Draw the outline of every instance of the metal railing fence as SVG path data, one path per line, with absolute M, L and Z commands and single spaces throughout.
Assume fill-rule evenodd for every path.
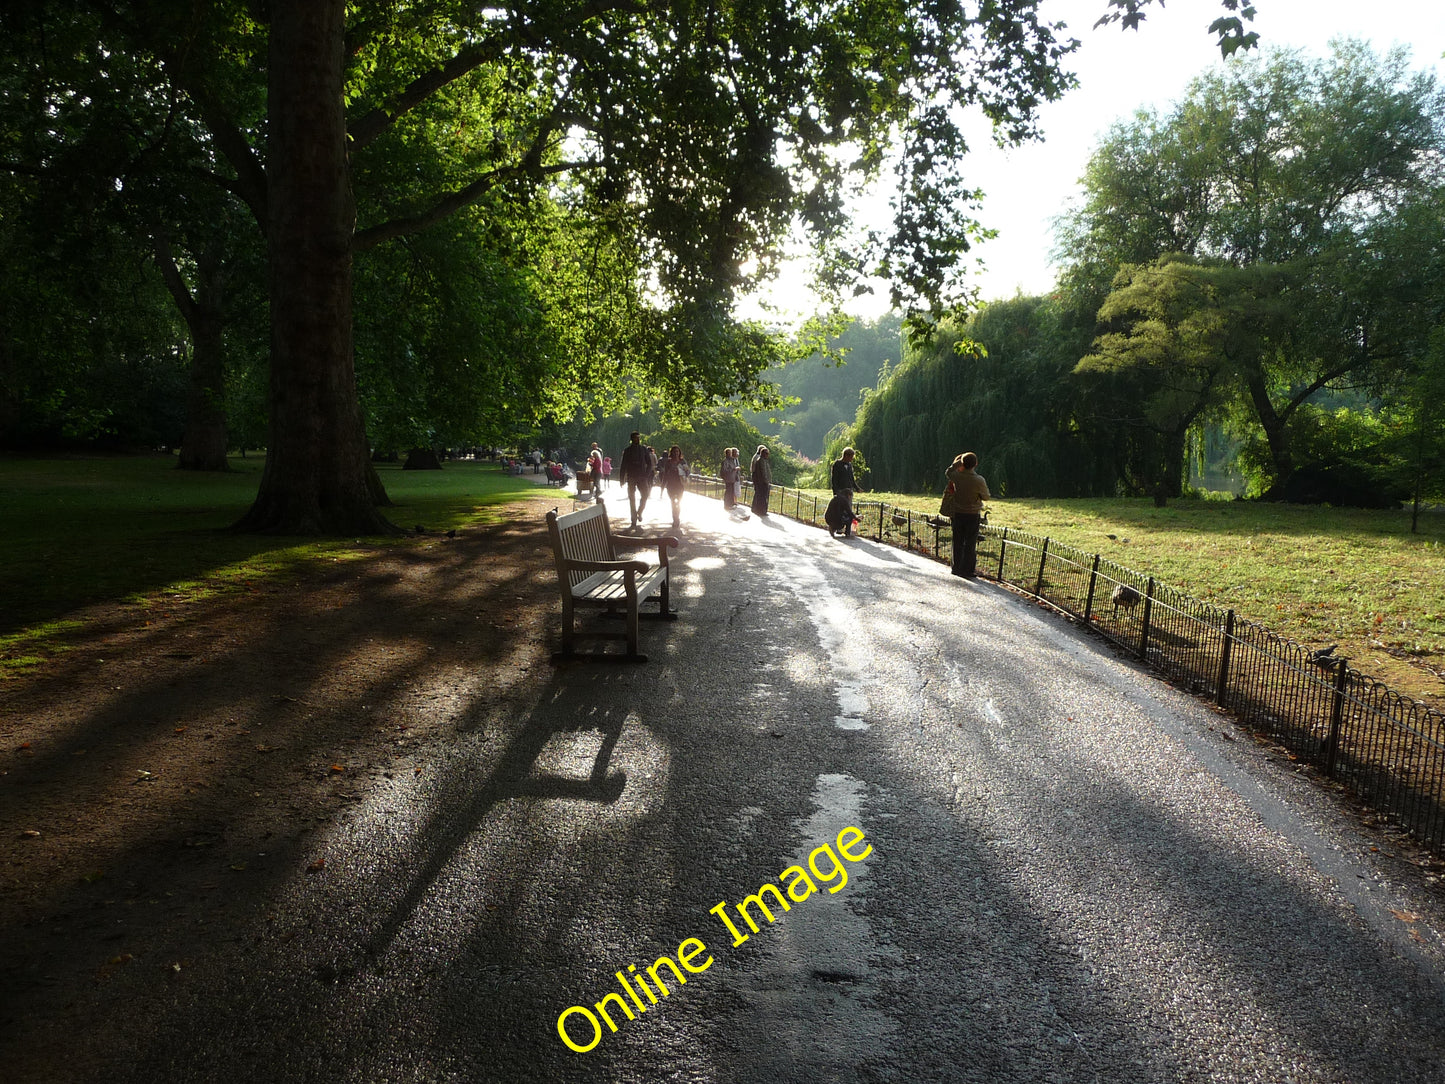
M 1350 789 L 1378 815 L 1394 822 L 1434 851 L 1445 855 L 1445 714 L 1402 695 L 1350 667 L 1347 660 L 1308 649 L 1261 626 L 1094 553 L 1014 528 L 983 526 L 978 547 L 978 572 L 1052 605 L 1121 646 L 1192 693 L 1209 698 L 1252 731 L 1264 735 Z M 949 520 L 874 501 L 854 500 L 859 535 L 946 561 L 951 555 L 952 531 Z M 768 511 L 820 526 L 827 502 L 796 488 L 773 486 Z M 705 496 L 722 497 L 721 480 L 694 474 L 691 488 Z M 744 480 L 741 503 L 751 502 L 752 485 Z

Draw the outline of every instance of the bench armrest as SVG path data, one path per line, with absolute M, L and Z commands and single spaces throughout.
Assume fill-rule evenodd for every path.
M 670 535 L 650 536 L 633 536 L 612 534 L 611 537 L 614 549 L 640 548 L 653 545 L 657 546 L 659 566 L 666 568 L 669 564 L 667 550 L 678 548 L 679 544 L 679 538 Z

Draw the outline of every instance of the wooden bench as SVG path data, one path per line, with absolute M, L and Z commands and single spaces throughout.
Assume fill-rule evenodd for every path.
M 546 516 L 562 597 L 562 651 L 553 654 L 554 662 L 580 657 L 611 661 L 645 662 L 648 658 L 639 652 L 640 603 L 656 596 L 660 611 L 647 617 L 674 621 L 678 615 L 670 609 L 668 549 L 677 547 L 678 540 L 671 536 L 634 537 L 615 535 L 610 531 L 605 503 L 599 503 L 567 513 L 549 511 Z M 626 633 L 590 633 L 600 639 L 626 639 L 626 655 L 600 651 L 581 654 L 574 649 L 576 608 L 581 607 L 598 608 L 615 614 L 625 608 Z M 655 567 L 641 560 L 618 560 L 617 548 L 657 546 L 659 562 Z

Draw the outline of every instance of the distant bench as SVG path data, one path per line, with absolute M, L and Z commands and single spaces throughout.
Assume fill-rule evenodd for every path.
M 562 650 L 553 656 L 554 662 L 578 657 L 612 661 L 646 662 L 647 657 L 639 652 L 640 603 L 656 596 L 660 610 L 648 618 L 676 619 L 677 614 L 670 609 L 668 548 L 677 548 L 678 540 L 673 536 L 631 537 L 612 534 L 609 528 L 606 507 L 602 502 L 564 514 L 549 510 L 546 517 L 562 597 Z M 578 607 L 598 608 L 613 613 L 625 608 L 626 633 L 592 633 L 600 639 L 625 639 L 628 647 L 625 656 L 603 651 L 580 653 L 573 647 L 575 611 Z M 639 560 L 618 560 L 616 549 L 657 545 L 659 562 L 656 567 Z

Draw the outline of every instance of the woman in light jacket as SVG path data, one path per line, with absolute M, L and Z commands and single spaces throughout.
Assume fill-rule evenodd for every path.
M 752 511 L 763 518 L 768 514 L 768 503 L 772 480 L 769 452 L 765 445 L 759 445 L 751 463 L 751 478 L 754 489 Z
M 985 479 L 974 471 L 979 458 L 972 451 L 958 455 L 945 473 L 953 488 L 953 499 L 951 516 L 953 536 L 952 575 L 976 580 L 976 546 L 984 501 L 991 498 Z
M 659 472 L 661 482 L 670 499 L 672 510 L 673 527 L 681 527 L 680 516 L 681 502 L 690 473 L 690 468 L 684 459 L 679 445 L 671 445 L 668 458 L 663 463 Z
M 725 449 L 720 471 L 720 476 L 724 484 L 723 505 L 725 509 L 732 509 L 737 504 L 741 488 L 741 476 L 740 453 L 738 449 L 729 447 Z

